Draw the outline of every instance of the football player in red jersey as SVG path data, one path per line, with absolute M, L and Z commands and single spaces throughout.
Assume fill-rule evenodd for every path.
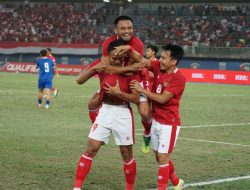
M 141 40 L 134 35 L 133 30 L 133 21 L 130 17 L 122 15 L 116 18 L 114 22 L 116 35 L 110 37 L 102 43 L 102 61 L 106 63 L 110 69 L 109 61 L 107 55 L 107 47 L 110 42 L 116 39 L 120 39 L 124 41 L 125 44 L 131 46 L 138 52 L 143 56 L 144 49 L 144 45 Z M 140 97 L 140 101 L 137 105 L 138 107 L 138 111 L 141 116 L 141 121 L 144 128 L 143 142 L 142 147 L 142 151 L 145 153 L 149 152 L 150 148 L 149 144 L 150 142 L 150 130 L 152 122 L 151 117 L 150 109 L 147 98 L 143 97 Z M 98 113 L 98 109 L 100 105 L 100 100 L 98 103 L 99 93 L 98 91 L 88 103 L 89 115 L 92 122 L 94 121 Z M 149 85 L 150 76 L 146 68 L 140 72 L 140 80 L 143 85 Z M 122 73 L 120 69 L 123 69 L 123 72 L 127 72 L 126 67 L 122 67 L 120 68 L 111 66 L 113 73 Z M 123 65 L 126 66 L 134 62 L 130 60 L 128 56 L 128 59 L 124 61 Z
M 139 62 L 144 62 L 146 66 L 151 68 L 154 74 L 154 84 L 152 92 L 142 87 L 137 81 L 133 81 L 131 87 L 132 88 L 143 94 L 152 101 L 152 114 L 153 120 L 151 130 L 151 135 L 152 149 L 154 150 L 159 167 L 158 172 L 158 190 L 166 190 L 169 178 L 172 182 L 175 190 L 180 190 L 184 188 L 184 184 L 183 180 L 178 178 L 174 171 L 174 166 L 170 159 L 170 156 L 176 143 L 179 134 L 181 122 L 179 110 L 180 101 L 185 88 L 186 79 L 177 66 L 181 59 L 182 59 L 185 54 L 181 46 L 168 44 L 170 45 L 163 46 L 159 61 L 152 61 L 144 58 L 130 46 L 120 46 L 115 49 L 116 54 L 122 53 L 129 51 L 132 57 Z
M 99 72 L 100 82 L 100 99 L 102 102 L 102 106 L 100 107 L 98 116 L 93 124 L 88 137 L 87 147 L 80 158 L 77 166 L 74 186 L 74 190 L 79 190 L 90 170 L 93 159 L 103 144 L 107 144 L 111 133 L 113 134 L 116 144 L 120 147 L 120 151 L 124 162 L 124 172 L 126 183 L 126 190 L 134 190 L 136 171 L 136 163 L 133 156 L 132 147 L 134 143 L 134 121 L 132 111 L 130 107 L 130 102 L 134 103 L 138 103 L 139 99 L 139 93 L 135 90 L 131 90 L 129 86 L 130 82 L 133 80 L 139 81 L 139 76 L 135 74 L 128 76 L 124 76 L 117 74 L 110 74 L 103 72 Z M 115 40 L 110 43 L 109 48 L 110 55 L 109 56 L 110 65 L 122 66 L 122 56 L 113 56 L 112 50 L 117 46 L 123 44 L 121 40 Z M 98 62 L 93 67 L 86 70 L 86 74 L 82 73 L 82 75 L 78 78 L 79 82 L 83 82 L 92 75 L 96 73 L 97 68 L 101 61 Z
M 47 48 L 46 51 L 47 49 L 47 57 L 53 61 L 54 65 L 54 75 L 55 73 L 58 78 L 59 76 L 59 75 L 56 65 L 56 58 L 52 55 L 52 51 L 51 48 Z M 54 97 L 57 97 L 59 90 L 54 86 L 52 86 L 52 91 L 54 95 Z

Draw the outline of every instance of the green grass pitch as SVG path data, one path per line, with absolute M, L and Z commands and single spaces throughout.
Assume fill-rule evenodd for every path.
M 91 125 L 88 117 L 87 102 L 99 86 L 98 79 L 92 79 L 83 85 L 76 85 L 74 76 L 62 76 L 55 78 L 54 83 L 59 90 L 58 98 L 52 98 L 50 110 L 36 109 L 37 89 L 37 74 L 24 74 L 4 73 L 0 72 L 0 189 L 31 190 L 70 190 L 73 186 L 76 164 L 85 147 L 87 136 Z M 172 159 L 176 167 L 176 173 L 186 182 L 188 190 L 250 190 L 250 86 L 188 83 L 181 104 L 182 128 L 176 146 L 172 155 Z M 84 190 L 125 190 L 125 183 L 123 171 L 123 165 L 119 150 L 112 137 L 108 145 L 103 146 L 95 158 L 89 175 L 84 185 Z M 142 139 L 142 128 L 137 110 L 134 109 L 136 124 L 136 143 L 134 147 L 134 153 L 137 163 L 137 171 L 136 190 L 157 189 L 157 165 L 153 153 L 143 154 L 140 150 Z M 245 179 L 237 180 L 237 177 L 249 176 Z M 199 181 L 209 183 L 198 186 Z M 222 180 L 222 183 L 213 183 L 214 180 Z M 233 178 L 228 183 L 223 179 Z

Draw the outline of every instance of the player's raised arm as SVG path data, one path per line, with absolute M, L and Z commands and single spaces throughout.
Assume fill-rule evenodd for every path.
M 77 78 L 76 79 L 76 83 L 78 84 L 82 84 L 84 83 L 89 79 L 96 74 L 97 74 L 104 70 L 105 68 L 105 64 L 99 59 L 93 62 L 87 67 L 82 71 L 81 72 Z
M 122 45 L 117 47 L 116 47 L 114 51 L 115 56 L 116 55 L 120 55 L 125 53 L 129 53 L 130 57 L 134 59 L 135 62 L 141 63 L 146 67 L 151 67 L 151 61 L 149 59 L 145 58 L 131 46 L 129 45 Z

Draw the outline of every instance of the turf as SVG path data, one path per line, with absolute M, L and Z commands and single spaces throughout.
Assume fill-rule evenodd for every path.
M 87 103 L 89 99 L 98 88 L 98 79 L 92 79 L 82 86 L 75 84 L 75 76 L 62 76 L 55 78 L 54 83 L 59 90 L 58 98 L 52 98 L 50 110 L 36 109 L 37 81 L 37 75 L 5 73 L 0 73 L 0 177 L 0 189 L 31 190 L 72 190 L 76 165 L 80 156 L 84 149 L 90 125 L 87 108 Z M 250 175 L 250 96 L 250 86 L 188 83 L 181 104 L 182 126 L 178 142 L 172 155 L 172 159 L 176 167 L 176 173 L 188 184 L 193 184 L 234 177 L 246 176 Z M 84 186 L 84 190 L 120 190 L 125 189 L 122 159 L 112 137 L 108 145 L 103 146 L 93 162 L 92 168 Z M 134 147 L 134 153 L 137 163 L 137 173 L 136 190 L 157 189 L 157 166 L 153 153 L 145 154 L 141 153 L 140 149 L 142 141 L 142 128 L 137 110 L 134 109 L 136 120 L 136 143 Z M 200 186 L 190 186 L 185 189 L 196 190 L 200 189 L 207 190 L 239 190 L 250 190 L 250 178 L 241 180 Z

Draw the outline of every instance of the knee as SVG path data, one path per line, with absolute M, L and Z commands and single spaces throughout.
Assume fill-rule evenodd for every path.
M 99 97 L 99 94 L 96 94 L 89 100 L 88 105 L 88 109 L 90 110 L 94 110 L 98 109 L 101 104 Z
M 97 147 L 89 145 L 90 146 L 87 146 L 84 152 L 84 156 L 85 155 L 92 158 L 95 157 L 98 152 L 99 148 L 100 147 Z
M 123 159 L 124 162 L 126 162 L 130 161 L 133 157 L 132 150 L 132 146 L 131 148 L 129 147 L 125 148 L 122 148 L 120 149 L 121 155 Z
M 151 114 L 150 113 L 150 109 L 144 108 L 143 109 L 139 109 L 139 113 L 143 119 L 143 120 L 148 121 L 146 120 L 150 120 Z
M 162 154 L 159 154 L 159 152 L 157 158 L 158 156 L 158 163 L 161 165 L 169 164 L 170 156 L 169 154 L 164 154 L 166 153 Z

